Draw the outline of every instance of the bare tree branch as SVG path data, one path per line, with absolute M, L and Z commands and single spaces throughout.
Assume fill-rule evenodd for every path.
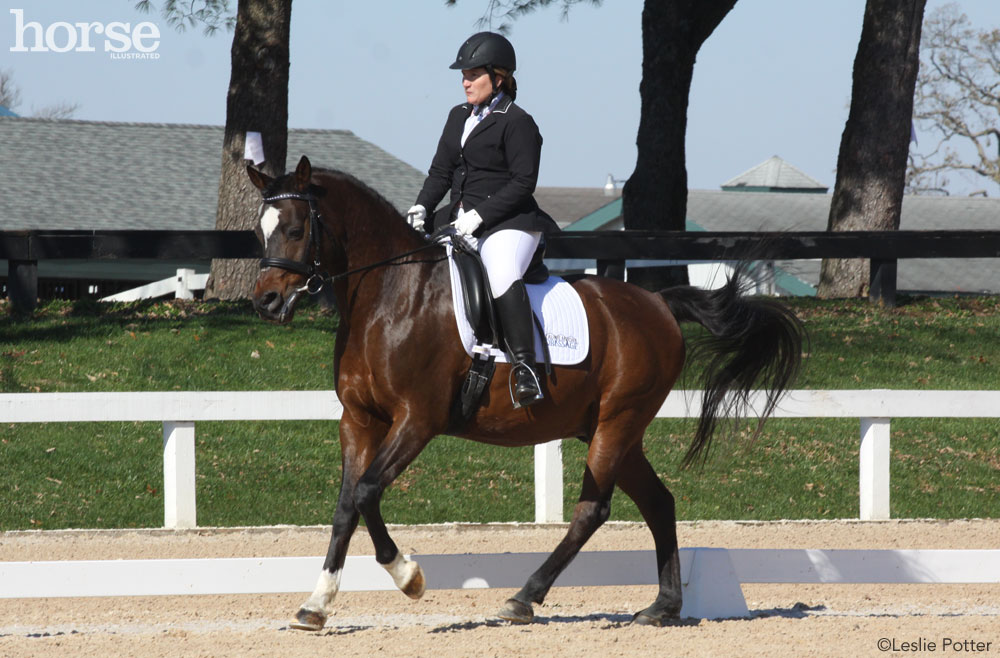
M 21 92 L 13 77 L 13 71 L 3 68 L 0 72 L 0 105 L 15 111 L 20 105 L 21 101 Z M 31 116 L 36 118 L 53 119 L 69 119 L 79 110 L 79 104 L 62 101 L 55 104 L 38 109 L 32 108 Z
M 50 119 L 59 120 L 72 118 L 80 108 L 79 104 L 62 101 L 53 105 L 47 106 L 40 109 L 32 109 L 32 116 L 36 118 Z
M 921 65 L 914 101 L 914 121 L 923 133 L 936 134 L 937 140 L 928 151 L 911 149 L 907 172 L 907 193 L 936 193 L 949 184 L 945 172 L 965 173 L 986 183 L 994 195 L 1000 191 L 1000 132 L 996 127 L 1000 122 L 1000 29 L 975 29 L 956 4 L 948 4 L 931 13 L 925 21 L 921 49 Z
M 21 93 L 19 88 L 14 81 L 12 72 L 7 69 L 0 69 L 0 105 L 12 110 L 16 109 L 19 105 L 21 101 Z

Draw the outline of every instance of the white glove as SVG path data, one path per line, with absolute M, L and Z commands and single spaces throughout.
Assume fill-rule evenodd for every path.
M 419 231 L 423 229 L 427 215 L 426 208 L 422 205 L 417 204 L 411 207 L 407 212 L 407 221 L 412 228 Z
M 464 236 L 471 236 L 483 222 L 482 218 L 475 209 L 464 213 L 455 220 L 453 224 L 458 233 Z

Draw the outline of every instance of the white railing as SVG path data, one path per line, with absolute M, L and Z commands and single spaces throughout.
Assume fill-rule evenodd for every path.
M 177 299 L 194 299 L 193 291 L 204 289 L 210 274 L 197 274 L 193 269 L 178 269 L 175 276 L 105 297 L 98 300 L 104 302 L 126 302 L 172 295 Z
M 1000 550 L 856 550 L 682 548 L 679 552 L 683 602 L 681 617 L 716 619 L 747 617 L 750 613 L 740 585 L 746 583 L 870 584 L 897 583 L 1000 583 Z M 299 593 L 310 592 L 325 559 L 321 556 L 220 558 L 0 562 L 0 599 L 62 597 Z M 544 553 L 507 553 L 499 554 L 439 554 L 410 556 L 424 571 L 428 589 L 518 588 L 548 555 Z M 555 582 L 555 587 L 658 585 L 656 554 L 651 551 L 582 551 Z M 347 556 L 339 591 L 388 591 L 397 589 L 389 573 L 370 556 Z
M 334 391 L 259 391 L 251 392 L 165 392 L 0 394 L 0 423 L 84 422 L 88 421 L 163 422 L 165 526 L 173 528 L 196 527 L 195 462 L 195 423 L 201 421 L 254 420 L 338 420 L 343 409 Z M 1000 391 L 851 390 L 829 391 L 798 390 L 789 392 L 773 415 L 779 418 L 860 418 L 860 518 L 864 520 L 889 519 L 890 422 L 892 418 L 1000 418 Z M 562 476 L 561 441 L 555 441 L 535 448 L 535 498 L 536 522 L 562 522 Z M 656 415 L 661 418 L 696 418 L 700 411 L 700 391 L 674 391 Z M 752 399 L 754 408 L 761 409 L 761 396 Z

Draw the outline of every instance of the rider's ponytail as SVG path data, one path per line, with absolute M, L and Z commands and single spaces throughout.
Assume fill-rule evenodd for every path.
M 508 72 L 508 70 L 500 67 L 494 67 L 494 73 L 501 76 L 501 81 L 498 88 L 513 100 L 516 99 L 517 87 L 516 81 L 512 73 Z

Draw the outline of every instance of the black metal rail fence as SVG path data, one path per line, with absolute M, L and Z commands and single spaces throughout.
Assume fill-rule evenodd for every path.
M 912 258 L 1000 258 L 1000 231 L 961 230 L 939 231 L 820 232 L 693 232 L 627 231 L 562 232 L 548 237 L 546 258 L 595 260 L 600 274 L 623 278 L 626 261 L 728 261 L 749 257 L 758 260 L 788 260 L 830 258 L 862 258 L 871 260 L 870 300 L 889 305 L 895 305 L 897 260 Z M 66 259 L 97 259 L 206 260 L 214 258 L 260 258 L 260 246 L 252 231 L 35 231 L 0 231 L 0 259 L 9 262 L 6 280 L 0 279 L 15 309 L 32 310 L 40 294 L 51 296 L 53 289 L 39 288 L 38 261 Z M 82 296 L 83 291 L 66 288 L 80 284 L 66 281 L 45 283 Z

